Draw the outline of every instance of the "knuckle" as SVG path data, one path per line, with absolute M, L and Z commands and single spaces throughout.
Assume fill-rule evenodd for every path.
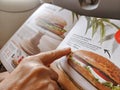
M 33 72 L 37 72 L 41 74 L 49 74 L 50 71 L 49 68 L 48 68 L 43 65 L 37 65 L 39 66 L 34 66 L 32 69 Z

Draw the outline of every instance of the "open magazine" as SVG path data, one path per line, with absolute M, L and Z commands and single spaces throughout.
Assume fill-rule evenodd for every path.
M 62 69 L 69 77 L 75 84 L 78 88 L 82 88 L 84 90 L 95 90 L 99 89 L 104 90 L 120 90 L 120 64 L 119 60 L 120 44 L 120 20 L 109 19 L 103 18 L 91 17 L 79 15 L 71 11 L 54 5 L 48 4 L 44 4 L 34 12 L 31 16 L 19 29 L 10 39 L 4 46 L 1 50 L 0 53 L 0 59 L 3 64 L 8 71 L 10 72 L 16 67 L 17 63 L 21 61 L 24 57 L 51 50 L 56 49 L 68 47 L 71 47 L 73 53 L 67 57 L 59 58 L 61 59 L 55 62 L 54 62 L 56 66 L 62 68 Z M 70 89 L 73 90 L 77 90 L 75 89 Z M 93 60 L 98 59 L 95 61 Z M 109 65 L 110 62 L 110 67 Z

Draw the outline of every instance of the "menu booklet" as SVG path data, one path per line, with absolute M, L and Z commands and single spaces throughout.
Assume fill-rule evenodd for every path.
M 38 8 L 28 19 L 17 31 L 10 39 L 2 48 L 0 51 L 0 59 L 2 63 L 9 72 L 11 72 L 23 58 L 30 55 L 34 55 L 43 52 L 67 47 L 71 47 L 72 52 L 70 55 L 63 57 L 53 63 L 53 67 L 54 69 L 54 65 L 59 70 L 63 71 L 66 76 L 69 77 L 69 81 L 73 81 L 72 82 L 76 88 L 69 88 L 69 82 L 67 83 L 68 87 L 64 89 L 67 90 L 120 90 L 120 57 L 119 59 L 120 53 L 120 20 L 106 18 L 92 17 L 81 15 L 79 15 L 69 10 L 50 4 L 44 4 Z

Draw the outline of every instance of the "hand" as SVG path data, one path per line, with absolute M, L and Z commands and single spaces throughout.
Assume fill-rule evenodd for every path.
M 9 72 L 5 71 L 6 72 L 0 72 L 0 82 L 2 82 L 8 75 L 9 77 Z
M 55 60 L 61 57 L 70 53 L 71 52 L 70 48 L 65 49 L 57 50 L 41 53 L 33 56 L 31 56 L 27 57 L 23 59 L 13 72 L 11 72 L 11 73 L 6 79 L 1 82 L 0 86 L 0 90 L 59 90 L 59 88 L 56 82 L 58 78 L 58 75 L 53 70 L 49 68 L 49 65 Z

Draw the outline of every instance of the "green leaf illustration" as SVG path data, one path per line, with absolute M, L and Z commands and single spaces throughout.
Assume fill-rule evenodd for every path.
M 98 29 L 99 30 L 98 28 L 100 27 L 100 43 L 104 42 L 106 38 L 106 33 L 105 26 L 108 24 L 116 28 L 116 29 L 120 29 L 120 27 L 112 22 L 111 23 L 110 19 L 103 18 L 91 17 L 87 17 L 86 15 L 87 25 L 85 35 L 91 27 L 92 31 L 92 37 L 94 37 L 94 36 Z
M 78 14 L 74 12 L 72 12 L 72 20 L 74 23 L 75 19 L 75 18 L 79 19 L 79 14 Z M 61 11 L 65 9 L 61 7 L 59 10 L 60 13 Z
M 103 19 L 103 22 L 105 22 L 113 26 L 118 29 L 120 29 L 120 27 L 115 24 L 111 22 L 109 22 L 111 21 L 107 19 Z
M 74 22 L 74 12 L 72 12 L 72 22 Z
M 79 14 L 72 12 L 72 20 L 74 23 L 75 20 L 75 16 L 78 20 L 79 18 Z
M 92 24 L 91 21 L 91 17 L 87 17 L 86 15 L 87 23 L 87 25 L 85 35 L 88 31 L 90 27 L 91 29 Z
M 104 40 L 105 35 L 106 31 L 105 30 L 105 26 L 103 22 L 100 22 L 100 42 L 101 44 Z
M 93 37 L 95 33 L 96 33 L 98 29 L 98 24 L 99 26 L 97 19 L 98 18 L 94 18 L 93 24 L 92 27 L 92 37 Z
M 79 18 L 79 14 L 75 13 L 75 14 L 77 18 L 78 20 Z

